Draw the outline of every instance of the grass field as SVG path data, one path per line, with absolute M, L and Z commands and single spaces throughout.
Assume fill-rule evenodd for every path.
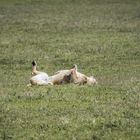
M 0 140 L 140 140 L 140 0 L 21 0 L 0 0 Z M 89 75 L 94 75 L 98 81 L 98 85 L 94 86 L 85 86 L 69 85 L 50 87 L 27 87 L 31 73 L 31 62 L 34 58 L 38 63 L 38 69 L 48 72 L 51 75 L 58 70 L 71 68 L 73 64 L 79 65 L 79 71 Z

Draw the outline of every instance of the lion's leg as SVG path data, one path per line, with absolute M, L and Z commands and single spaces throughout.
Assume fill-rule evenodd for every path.
M 33 61 L 32 64 L 32 73 L 31 74 L 33 75 L 37 75 L 43 73 L 45 73 L 37 70 L 37 65 L 36 61 Z

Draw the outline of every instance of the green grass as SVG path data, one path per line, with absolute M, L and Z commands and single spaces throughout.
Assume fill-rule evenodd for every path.
M 0 3 L 0 139 L 5 140 L 95 140 L 140 140 L 140 1 L 138 0 L 64 0 L 1 0 Z M 31 73 L 31 62 L 34 58 L 39 64 L 38 68 L 47 72 L 51 75 L 58 70 L 70 68 L 73 64 L 77 64 L 80 71 L 88 75 L 94 75 L 98 81 L 98 85 L 92 87 L 88 86 L 67 85 L 51 87 L 27 87 Z

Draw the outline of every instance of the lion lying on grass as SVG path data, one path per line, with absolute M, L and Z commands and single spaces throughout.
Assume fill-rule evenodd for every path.
M 44 72 L 38 71 L 37 68 L 37 64 L 34 60 L 32 63 L 32 75 L 33 75 L 30 80 L 31 85 L 45 85 L 43 86 L 52 85 L 59 85 L 69 83 L 80 84 L 78 85 L 84 84 L 93 85 L 97 83 L 95 78 L 92 76 L 89 77 L 77 71 L 77 65 L 74 65 L 71 69 L 67 70 L 61 70 L 57 72 L 53 75 L 52 76 L 48 76 L 48 74 Z

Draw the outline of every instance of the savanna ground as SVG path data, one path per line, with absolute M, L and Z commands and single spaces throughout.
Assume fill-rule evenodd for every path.
M 3 140 L 92 140 L 140 140 L 140 0 L 48 0 L 0 0 L 0 139 Z M 79 67 L 79 71 L 89 75 L 94 75 L 98 81 L 98 85 L 94 86 L 84 86 L 70 85 L 50 87 L 27 87 L 31 73 L 31 62 L 34 58 L 38 63 L 38 68 L 49 73 L 51 75 L 58 70 L 71 68 L 72 65 L 76 63 Z

